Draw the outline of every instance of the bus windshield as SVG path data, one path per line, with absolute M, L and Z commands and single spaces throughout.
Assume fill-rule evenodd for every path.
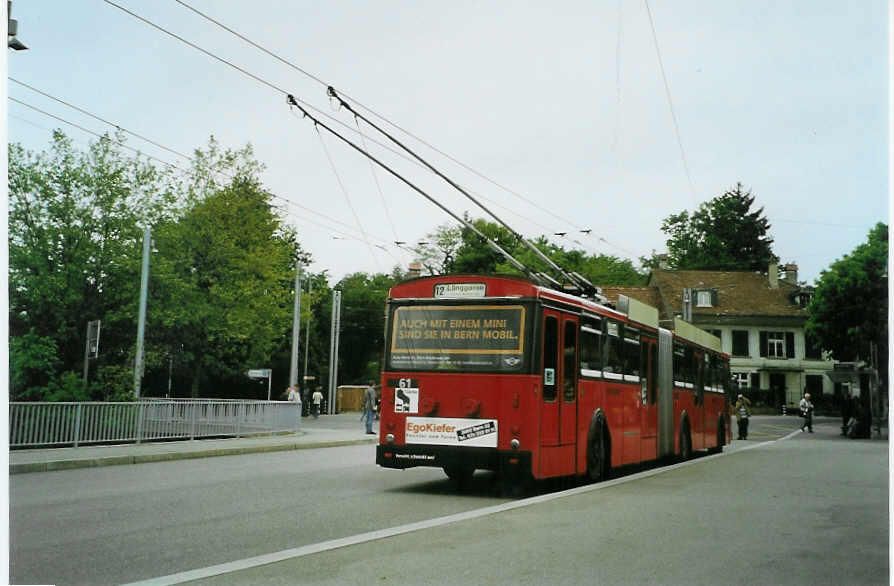
M 529 338 L 528 309 L 522 305 L 477 304 L 449 305 L 429 305 L 394 306 L 389 322 L 388 351 L 388 367 L 393 370 L 442 370 L 484 372 L 521 372 L 525 367 L 525 348 Z

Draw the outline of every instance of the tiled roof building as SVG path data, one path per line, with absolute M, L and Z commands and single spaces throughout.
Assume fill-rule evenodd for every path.
M 833 362 L 825 359 L 805 341 L 804 326 L 807 319 L 806 305 L 813 291 L 797 283 L 797 265 L 787 264 L 781 279 L 777 265 L 771 265 L 766 274 L 746 271 L 653 270 L 646 287 L 602 287 L 603 294 L 613 303 L 623 294 L 658 308 L 660 321 L 668 328 L 674 317 L 679 316 L 720 338 L 723 350 L 731 355 L 731 369 L 739 387 L 762 391 L 759 396 L 772 405 L 796 405 L 805 391 L 818 401 L 824 395 L 831 395 L 834 387 L 825 374 L 833 369 Z

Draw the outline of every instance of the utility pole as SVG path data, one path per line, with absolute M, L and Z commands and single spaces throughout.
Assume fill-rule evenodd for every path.
M 300 338 L 300 319 L 301 297 L 301 263 L 299 259 L 297 266 L 295 281 L 295 292 L 293 322 L 293 331 L 291 355 L 289 383 L 290 388 L 297 386 L 298 366 L 298 358 Z
M 143 346 L 145 325 L 148 283 L 149 259 L 151 240 L 151 228 L 147 226 L 144 232 L 141 282 L 137 337 L 134 376 L 134 395 L 139 400 L 141 391 L 141 382 L 144 367 L 143 362 Z
M 89 364 L 89 359 L 98 357 L 100 330 L 101 320 L 92 320 L 87 323 L 83 373 L 83 379 L 86 384 L 88 382 Z
M 336 290 L 333 292 L 332 315 L 330 340 L 329 379 L 329 397 L 328 410 L 329 414 L 335 414 L 335 399 L 337 388 L 337 373 L 340 319 L 341 291 Z
M 308 288 L 308 301 L 310 310 L 308 322 L 305 328 L 305 353 L 304 357 L 303 380 L 304 384 L 307 385 L 308 358 L 309 344 L 310 324 L 312 317 L 312 299 L 311 295 L 312 291 L 312 280 L 307 278 Z

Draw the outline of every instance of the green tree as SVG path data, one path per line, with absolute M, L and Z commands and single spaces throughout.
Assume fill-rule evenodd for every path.
M 449 274 L 453 272 L 456 259 L 457 252 L 463 243 L 463 227 L 447 224 L 442 224 L 433 232 L 428 234 L 425 241 L 416 248 L 417 257 L 425 273 L 431 275 Z
M 385 306 L 388 291 L 396 282 L 391 276 L 383 274 L 370 275 L 360 272 L 346 276 L 335 287 L 342 291 L 341 324 L 339 359 L 339 379 L 348 384 L 364 383 L 369 379 L 377 380 L 381 369 L 381 359 L 384 348 L 384 328 Z
M 76 382 L 82 373 L 86 323 L 93 318 L 103 320 L 103 349 L 96 367 L 121 361 L 135 341 L 135 315 L 121 310 L 134 302 L 139 276 L 140 225 L 169 214 L 175 205 L 169 177 L 141 159 L 124 157 L 118 147 L 123 139 L 106 136 L 90 144 L 85 152 L 76 151 L 67 136 L 56 130 L 48 151 L 40 153 L 27 152 L 17 143 L 9 146 L 9 292 L 12 398 L 45 399 L 82 398 L 88 391 Z M 103 398 L 94 385 L 94 398 Z
M 490 274 L 498 272 L 498 267 L 502 266 L 505 261 L 504 256 L 495 250 L 473 231 L 464 227 L 461 230 L 461 244 L 456 252 L 456 256 L 451 272 L 457 274 Z M 483 219 L 470 219 L 467 215 L 466 219 L 482 234 L 494 242 L 510 255 L 515 256 L 515 251 L 520 244 L 516 236 L 504 227 L 494 222 L 489 222 Z
M 763 213 L 763 207 L 752 210 L 755 200 L 750 191 L 744 191 L 741 183 L 737 183 L 735 188 L 699 206 L 698 210 L 691 215 L 686 211 L 668 216 L 662 223 L 661 229 L 667 236 L 668 264 L 671 269 L 724 270 L 766 270 L 769 264 L 778 260 L 772 249 L 773 240 L 769 235 L 770 225 Z M 644 266 L 657 267 L 657 260 L 654 256 L 650 259 L 641 259 Z
M 238 172 L 231 183 L 206 195 L 178 220 L 161 224 L 155 232 L 157 253 L 153 261 L 152 284 L 159 309 L 153 313 L 163 339 L 155 339 L 162 345 L 181 345 L 181 361 L 191 374 L 191 396 L 198 396 L 209 371 L 216 377 L 239 377 L 246 370 L 268 362 L 286 330 L 290 330 L 296 248 L 295 240 L 270 207 L 269 198 L 256 177 Z
M 630 260 L 607 255 L 591 255 L 582 250 L 576 249 L 569 250 L 549 241 L 543 236 L 532 242 L 538 249 L 555 263 L 568 272 L 577 272 L 595 285 L 644 285 L 647 277 L 637 271 Z M 525 265 L 551 273 L 545 262 L 527 247 L 519 246 L 515 251 L 514 256 Z M 497 266 L 500 272 L 519 273 L 509 262 L 505 261 Z
M 879 365 L 883 380 L 887 383 L 888 351 L 888 277 L 887 273 L 888 251 L 888 226 L 880 221 L 870 232 L 866 242 L 856 247 L 852 253 L 832 263 L 828 269 L 822 272 L 816 284 L 815 294 L 808 307 L 809 317 L 806 326 L 806 334 L 817 343 L 817 347 L 831 351 L 836 360 L 849 361 L 860 359 L 869 361 L 871 343 L 878 348 Z

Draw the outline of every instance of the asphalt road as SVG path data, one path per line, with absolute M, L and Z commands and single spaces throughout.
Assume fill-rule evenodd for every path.
M 202 581 L 215 584 L 374 583 L 428 584 L 509 583 L 614 583 L 869 584 L 888 582 L 887 442 L 839 439 L 834 421 L 818 422 L 816 435 L 800 434 L 785 441 L 761 445 L 797 429 L 799 419 L 755 418 L 749 442 L 735 442 L 719 457 L 701 457 L 684 466 L 652 469 L 596 485 L 559 493 L 555 485 L 539 485 L 532 500 L 502 499 L 496 476 L 478 473 L 471 488 L 459 494 L 439 470 L 390 471 L 374 467 L 374 446 L 358 446 L 18 475 L 10 477 L 11 582 L 15 583 L 98 584 L 130 582 L 171 575 L 171 583 L 195 576 L 180 573 L 230 563 L 226 573 Z M 460 513 L 470 518 L 450 523 L 433 521 L 424 529 L 371 536 L 334 549 L 317 544 Z M 256 557 L 284 551 L 281 561 L 259 565 Z M 482 508 L 507 505 L 517 509 L 481 513 Z

